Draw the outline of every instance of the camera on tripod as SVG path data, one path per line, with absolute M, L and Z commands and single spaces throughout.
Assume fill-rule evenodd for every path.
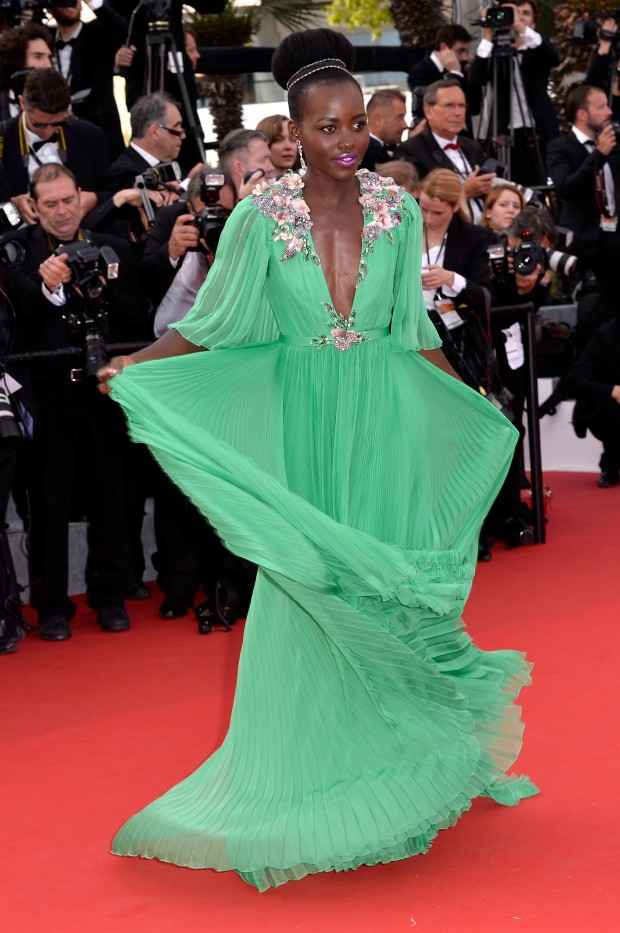
M 9 232 L 21 226 L 22 220 L 15 206 L 10 202 L 0 203 L 0 266 L 13 267 L 20 265 L 26 257 L 26 248 L 24 242 L 17 237 L 11 237 Z
M 219 203 L 220 193 L 226 182 L 224 174 L 215 170 L 202 169 L 200 177 L 200 199 L 205 205 L 202 211 L 195 215 L 191 224 L 199 230 L 199 239 L 204 241 L 210 253 L 215 254 L 223 228 L 230 215 L 230 211 Z M 204 251 L 203 247 L 199 245 L 198 250 Z
M 79 289 L 84 300 L 79 312 L 71 310 L 63 316 L 71 333 L 84 332 L 85 345 L 84 374 L 87 378 L 96 376 L 97 371 L 110 360 L 105 343 L 105 337 L 109 330 L 109 325 L 107 312 L 108 294 L 106 283 L 118 278 L 119 260 L 114 250 L 107 246 L 99 247 L 87 241 L 79 241 L 71 244 L 59 246 L 55 251 L 55 255 L 67 254 L 66 263 L 71 272 L 71 285 Z
M 501 5 L 493 7 L 489 7 L 487 11 L 484 19 L 480 21 L 483 27 L 492 29 L 498 31 L 510 29 L 514 26 L 514 10 L 508 6 Z

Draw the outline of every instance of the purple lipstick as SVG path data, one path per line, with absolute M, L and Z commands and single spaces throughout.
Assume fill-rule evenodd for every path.
M 343 154 L 335 159 L 333 160 L 338 164 L 344 167 L 351 167 L 359 161 L 359 157 L 357 153 L 352 152 Z

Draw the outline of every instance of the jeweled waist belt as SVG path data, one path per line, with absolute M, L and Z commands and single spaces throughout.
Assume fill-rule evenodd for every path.
M 346 330 L 336 327 L 331 333 L 312 338 L 283 334 L 279 334 L 279 342 L 292 346 L 318 348 L 333 346 L 341 351 L 348 350 L 351 346 L 371 340 L 383 339 L 391 334 L 389 326 L 363 331 Z

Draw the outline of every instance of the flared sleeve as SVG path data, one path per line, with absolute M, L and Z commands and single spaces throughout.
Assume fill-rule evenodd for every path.
M 186 339 L 195 344 L 212 350 L 230 347 L 271 342 L 278 338 L 278 329 L 265 293 L 265 284 L 269 263 L 269 233 L 268 224 L 253 204 L 251 198 L 247 198 L 237 206 L 226 223 L 219 242 L 216 259 L 191 308 L 182 320 L 171 325 Z
M 428 316 L 423 298 L 421 280 L 422 240 L 422 223 L 418 205 L 410 195 L 404 193 L 402 205 L 402 223 L 394 232 L 394 238 L 398 245 L 398 253 L 394 284 L 394 298 L 391 337 L 393 349 L 404 350 L 434 349 L 441 346 L 441 341 L 435 328 Z

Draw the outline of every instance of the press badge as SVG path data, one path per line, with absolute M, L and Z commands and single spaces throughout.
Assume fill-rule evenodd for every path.
M 462 318 L 456 310 L 453 301 L 449 298 L 441 297 L 437 297 L 434 301 L 435 310 L 441 315 L 442 323 L 450 330 L 460 326 L 464 323 Z

